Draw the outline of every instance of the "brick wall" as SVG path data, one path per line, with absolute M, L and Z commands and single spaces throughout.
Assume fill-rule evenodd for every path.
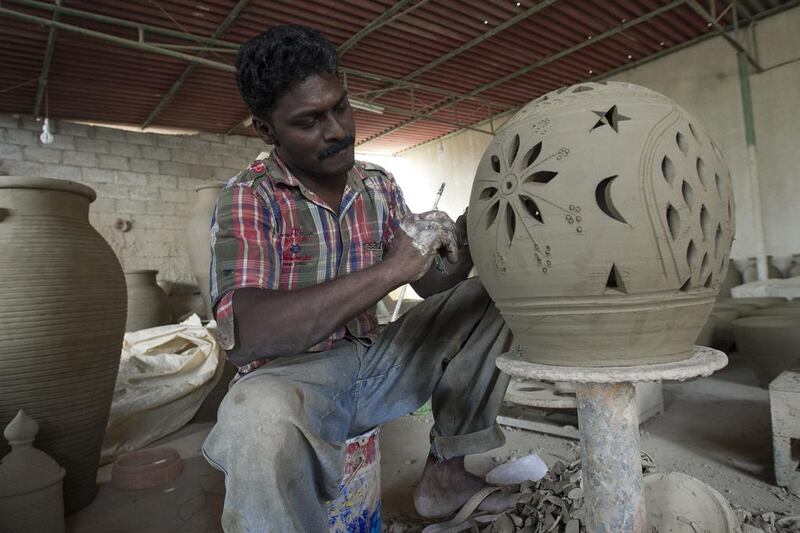
M 39 176 L 72 180 L 89 186 L 97 192 L 97 199 L 90 207 L 90 222 L 111 245 L 125 269 L 158 269 L 159 279 L 184 284 L 194 284 L 184 238 L 187 215 L 194 201 L 196 186 L 225 180 L 240 171 L 266 147 L 259 139 L 242 136 L 209 134 L 187 135 L 171 135 L 144 133 L 84 125 L 62 121 L 50 124 L 56 140 L 50 145 L 43 145 L 39 140 L 42 124 L 30 118 L 0 114 L 0 175 Z M 132 228 L 124 234 L 113 227 L 117 218 L 132 221 Z

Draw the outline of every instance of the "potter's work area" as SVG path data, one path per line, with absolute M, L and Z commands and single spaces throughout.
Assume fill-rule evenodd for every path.
M 0 116 L 0 533 L 800 533 L 800 149 L 800 0 L 566 0 L 269 2 L 265 0 L 100 2 L 5 0 L 0 9 Z
M 674 472 L 688 475 L 713 490 L 727 500 L 739 521 L 744 520 L 765 532 L 792 532 L 790 527 L 773 525 L 781 519 L 800 514 L 800 498 L 773 484 L 769 397 L 744 359 L 734 352 L 731 365 L 709 377 L 681 383 L 664 383 L 664 413 L 643 423 L 641 427 L 641 447 L 647 455 L 642 462 L 646 470 L 666 474 Z M 67 531 L 75 533 L 120 533 L 219 532 L 218 518 L 222 511 L 224 488 L 223 476 L 207 464 L 200 454 L 200 446 L 211 425 L 195 423 L 154 444 L 178 450 L 184 463 L 183 473 L 172 482 L 155 488 L 132 492 L 115 489 L 111 482 L 112 465 L 105 465 L 100 472 L 101 485 L 96 500 L 85 509 L 67 519 Z M 383 426 L 380 437 L 381 455 L 381 490 L 383 505 L 383 530 L 395 533 L 420 531 L 430 523 L 414 513 L 412 493 L 426 459 L 426 445 L 432 422 L 430 415 L 406 416 Z M 578 441 L 504 426 L 507 441 L 504 447 L 468 458 L 469 468 L 479 474 L 486 474 L 497 466 L 535 452 L 549 468 L 548 479 L 562 479 L 563 471 L 554 477 L 552 470 L 563 464 L 574 484 L 568 489 L 551 486 L 539 493 L 553 498 L 551 516 L 562 515 L 559 500 L 571 510 L 579 500 L 575 490 L 579 456 Z M 669 497 L 681 499 L 684 493 L 668 492 Z M 521 517 L 531 513 L 524 508 L 515 515 Z M 665 530 L 694 533 L 692 529 Z M 710 502 L 720 501 L 716 497 L 708 496 Z M 646 483 L 646 490 L 651 493 L 654 489 Z

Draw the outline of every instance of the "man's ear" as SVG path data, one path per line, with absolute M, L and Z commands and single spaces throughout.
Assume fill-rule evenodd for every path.
M 258 134 L 266 144 L 272 145 L 278 147 L 279 143 L 275 135 L 272 126 L 267 121 L 254 117 L 252 124 Z

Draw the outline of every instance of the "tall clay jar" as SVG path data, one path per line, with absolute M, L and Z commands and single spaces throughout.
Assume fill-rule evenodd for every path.
M 200 288 L 206 308 L 206 318 L 213 319 L 210 298 L 210 265 L 211 261 L 210 236 L 211 223 L 218 195 L 224 185 L 220 184 L 201 186 L 196 189 L 197 197 L 189 215 L 186 231 L 187 241 L 187 246 L 194 276 Z
M 91 502 L 96 492 L 96 477 L 103 434 L 108 418 L 118 366 L 126 316 L 126 289 L 121 267 L 113 251 L 88 222 L 89 204 L 97 197 L 92 189 L 70 181 L 42 178 L 0 176 L 0 339 L 0 427 L 6 426 L 21 408 L 41 424 L 36 446 L 54 458 L 67 472 L 64 482 L 65 511 L 75 512 Z M 3 441 L 0 445 L 0 457 L 10 449 Z
M 127 287 L 127 318 L 125 331 L 130 332 L 168 324 L 172 320 L 167 294 L 156 284 L 157 270 L 131 270 L 124 273 Z

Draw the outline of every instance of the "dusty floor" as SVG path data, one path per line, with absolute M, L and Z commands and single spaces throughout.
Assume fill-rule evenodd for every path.
M 664 384 L 665 413 L 642 424 L 642 446 L 654 459 L 661 470 L 684 472 L 705 481 L 723 493 L 735 505 L 754 512 L 770 511 L 800 513 L 800 499 L 772 486 L 772 452 L 768 392 L 756 385 L 755 376 L 741 359 L 733 358 L 730 366 L 714 376 L 689 382 Z M 211 424 L 192 424 L 161 442 L 179 449 L 185 461 L 185 471 L 173 485 L 137 492 L 120 492 L 103 482 L 96 499 L 89 507 L 68 518 L 67 531 L 77 533 L 173 533 L 197 533 L 221 531 L 219 521 L 224 493 L 222 475 L 208 465 L 199 454 L 200 445 Z M 414 522 L 411 494 L 426 457 L 430 418 L 409 416 L 384 426 L 381 434 L 384 526 L 401 517 L 404 523 Z M 575 441 L 509 428 L 507 443 L 503 448 L 468 459 L 468 468 L 482 475 L 499 461 L 536 450 L 548 464 L 559 458 L 574 459 L 579 452 Z M 106 481 L 111 470 L 106 466 L 100 473 L 100 479 Z

